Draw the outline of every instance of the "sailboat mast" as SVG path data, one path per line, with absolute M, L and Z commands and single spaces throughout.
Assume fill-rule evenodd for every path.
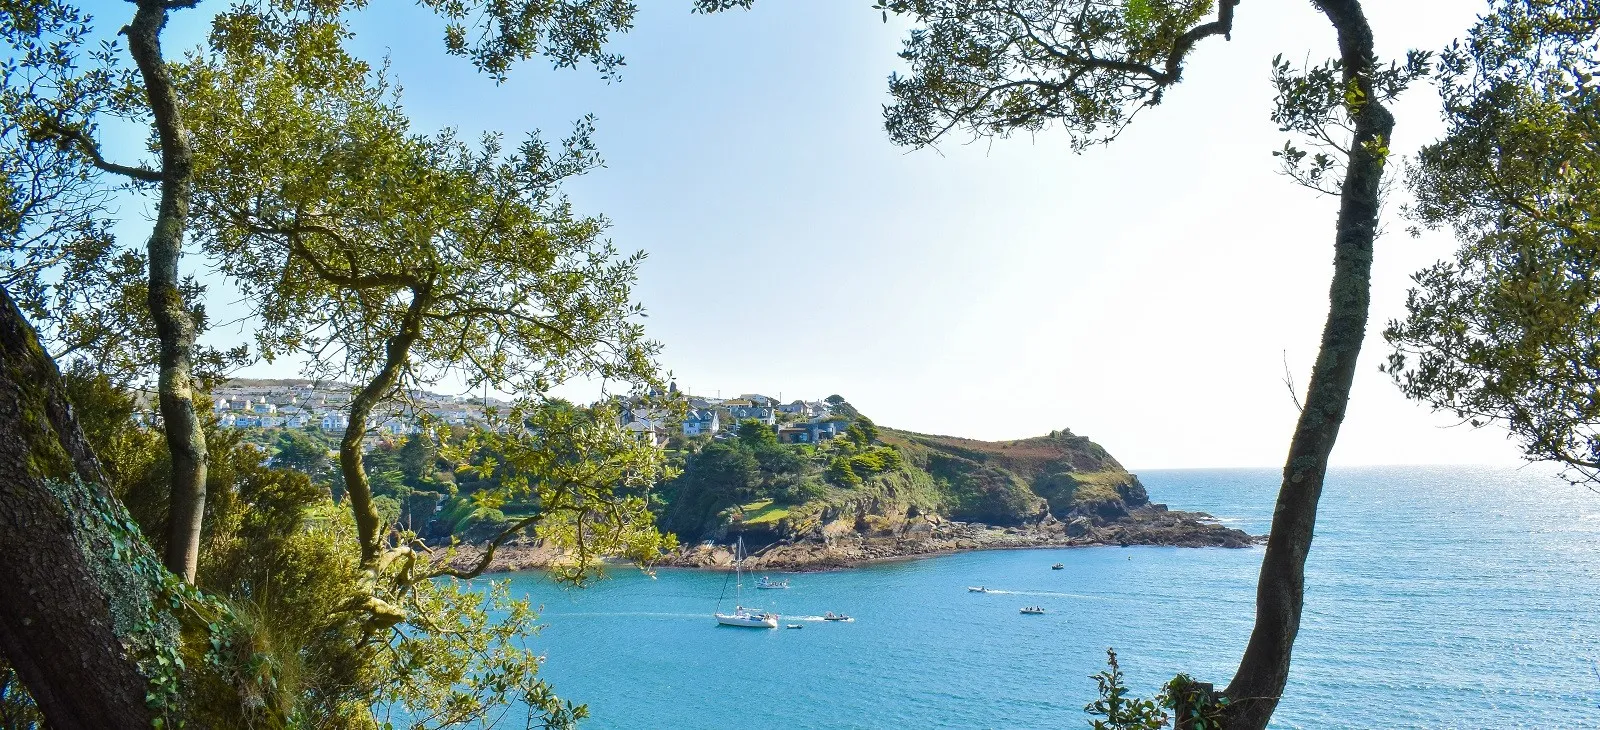
M 736 546 L 735 560 L 736 572 L 736 606 L 742 606 L 742 559 L 743 545 L 742 536 L 738 539 Z

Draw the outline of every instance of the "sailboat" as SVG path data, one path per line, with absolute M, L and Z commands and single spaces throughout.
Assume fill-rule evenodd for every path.
M 742 564 L 744 549 L 742 535 L 736 545 L 735 558 L 736 582 L 736 603 L 734 612 L 730 614 L 715 612 L 714 616 L 720 625 L 741 627 L 777 629 L 779 620 L 779 614 L 745 608 L 740 604 L 742 600 Z

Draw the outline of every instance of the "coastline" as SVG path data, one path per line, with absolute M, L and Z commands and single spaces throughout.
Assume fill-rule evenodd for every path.
M 752 550 L 745 560 L 744 569 L 777 572 L 821 572 L 975 551 L 1120 546 L 1214 547 L 1249 548 L 1265 539 L 1220 524 L 1204 513 L 1171 511 L 1154 504 L 1108 524 L 1094 525 L 1080 519 L 1066 524 L 1049 518 L 1036 524 L 1008 527 L 930 519 L 893 531 L 844 533 L 778 541 Z M 500 547 L 486 572 L 497 573 L 547 569 L 570 561 L 565 553 L 534 541 L 508 543 Z M 718 543 L 687 546 L 654 562 L 651 566 L 721 571 L 733 570 L 732 546 Z M 480 546 L 461 546 L 452 562 L 459 566 L 475 563 L 483 554 Z

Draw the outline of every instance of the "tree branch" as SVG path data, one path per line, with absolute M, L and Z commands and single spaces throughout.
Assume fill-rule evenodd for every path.
M 162 177 L 160 172 L 145 167 L 124 165 L 108 161 L 102 155 L 98 145 L 79 129 L 63 127 L 52 121 L 47 123 L 46 128 L 38 131 L 32 135 L 36 140 L 53 139 L 61 149 L 73 148 L 83 154 L 96 168 L 144 182 L 160 182 Z

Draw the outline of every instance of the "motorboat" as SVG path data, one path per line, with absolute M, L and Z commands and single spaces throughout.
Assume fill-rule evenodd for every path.
M 790 587 L 788 579 L 780 581 L 773 581 L 763 575 L 754 586 L 758 589 L 787 589 Z
M 805 625 L 801 624 L 787 624 L 786 627 L 788 629 L 803 629 Z
M 1063 563 L 1056 563 L 1051 566 L 1051 570 L 1063 570 L 1065 566 Z
M 714 611 L 714 616 L 719 625 L 739 627 L 777 629 L 779 624 L 779 614 L 746 608 L 741 605 L 742 593 L 742 564 L 744 548 L 741 536 L 735 550 L 736 594 L 735 610 L 728 614 Z
M 1028 606 L 1020 609 L 1020 613 L 1030 615 L 1041 615 L 1046 613 L 1045 609 L 1039 606 Z
M 843 622 L 852 622 L 853 618 L 845 614 L 836 614 L 830 611 L 824 614 L 822 618 L 824 621 Z
M 989 591 L 985 587 L 981 586 L 974 587 L 969 585 L 966 589 L 970 592 L 985 593 Z

